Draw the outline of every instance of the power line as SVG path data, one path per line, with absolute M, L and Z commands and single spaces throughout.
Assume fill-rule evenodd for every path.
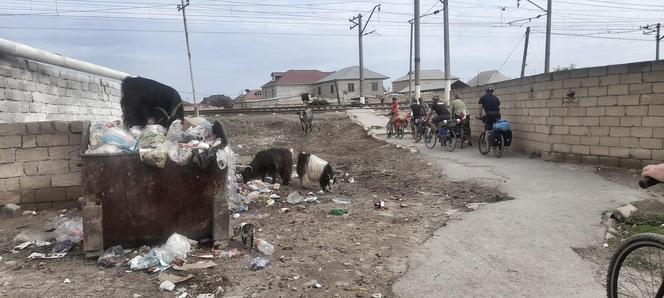
M 509 59 L 512 55 L 518 46 L 525 37 L 525 33 L 517 42 L 513 48 L 510 52 L 507 57 L 498 70 L 500 73 L 500 71 L 508 61 Z

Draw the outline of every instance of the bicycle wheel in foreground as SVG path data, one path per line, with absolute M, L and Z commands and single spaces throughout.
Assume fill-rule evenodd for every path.
M 425 132 L 424 137 L 425 146 L 430 149 L 432 149 L 435 147 L 437 139 L 437 136 L 434 135 L 436 134 L 431 128 L 427 127 Z
M 479 152 L 483 155 L 487 155 L 490 151 L 491 149 L 489 145 L 486 141 L 485 136 L 486 132 L 483 132 L 480 136 L 478 140 L 478 146 Z
M 607 296 L 610 298 L 625 297 L 662 297 L 664 293 L 664 236 L 652 233 L 644 233 L 633 236 L 627 239 L 615 253 L 609 265 L 607 276 Z

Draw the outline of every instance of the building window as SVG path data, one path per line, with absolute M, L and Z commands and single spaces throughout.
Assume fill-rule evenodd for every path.
M 354 83 L 348 83 L 348 92 L 354 92 Z
M 330 85 L 330 93 L 333 94 L 334 94 L 334 85 Z
M 376 82 L 372 82 L 371 85 L 371 90 L 374 91 L 378 91 L 378 83 Z
M 318 90 L 318 95 L 321 95 L 322 94 L 321 89 L 320 85 L 319 87 L 318 85 L 317 92 Z

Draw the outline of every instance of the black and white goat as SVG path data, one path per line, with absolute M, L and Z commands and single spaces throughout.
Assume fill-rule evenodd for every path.
M 122 95 L 120 102 L 123 114 L 123 123 L 127 129 L 135 125 L 144 126 L 148 124 L 159 124 L 168 128 L 173 121 L 177 119 L 184 120 L 184 110 L 182 101 L 179 94 L 175 89 L 171 87 L 150 79 L 139 77 L 127 77 L 122 81 L 121 88 Z
M 272 178 L 280 177 L 282 185 L 286 186 L 289 184 L 292 172 L 292 168 L 293 160 L 292 153 L 289 149 L 281 148 L 272 148 L 260 151 L 255 156 L 251 163 L 242 171 L 242 176 L 245 183 L 253 179 L 263 179 L 267 176 L 274 177 Z
M 300 185 L 304 187 L 311 182 L 318 181 L 322 190 L 327 191 L 331 191 L 331 187 L 335 182 L 335 174 L 330 164 L 326 161 L 312 154 L 303 152 L 298 155 L 296 170 L 300 180 Z

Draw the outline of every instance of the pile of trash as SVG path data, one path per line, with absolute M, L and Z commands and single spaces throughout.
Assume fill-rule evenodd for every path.
M 124 153 L 138 153 L 143 163 L 159 168 L 164 168 L 167 158 L 181 166 L 188 165 L 191 161 L 200 168 L 205 169 L 212 162 L 218 159 L 216 152 L 225 145 L 220 137 L 214 133 L 213 124 L 201 117 L 185 118 L 184 123 L 179 119 L 172 122 L 168 130 L 159 124 L 150 124 L 143 127 L 137 126 L 132 127 L 128 130 L 123 130 L 121 122 L 98 123 L 90 126 L 88 148 L 85 154 L 110 155 Z M 218 162 L 221 169 L 227 167 L 225 162 Z
M 84 237 L 83 230 L 82 219 L 78 217 L 71 219 L 65 216 L 53 218 L 45 229 L 45 232 L 40 232 L 28 230 L 22 232 L 15 236 L 14 241 L 22 242 L 13 248 L 11 253 L 16 253 L 32 246 L 39 248 L 52 246 L 50 253 L 38 252 L 32 252 L 27 259 L 52 259 L 64 257 L 73 247 L 82 243 Z M 44 251 L 42 248 L 40 251 Z

